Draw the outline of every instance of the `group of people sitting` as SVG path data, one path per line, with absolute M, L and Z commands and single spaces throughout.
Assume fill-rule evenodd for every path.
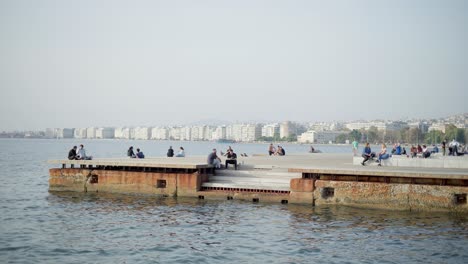
M 144 159 L 145 157 L 144 153 L 138 148 L 136 150 L 137 152 L 135 153 L 133 149 L 133 146 L 129 146 L 131 147 L 127 150 L 127 156 L 131 158 L 133 158 Z
M 400 143 L 395 143 L 391 152 L 391 155 L 405 155 L 408 157 L 414 158 L 419 156 L 423 158 L 428 158 L 435 153 L 439 153 L 439 149 L 436 145 L 432 145 L 432 150 L 424 144 L 422 146 L 418 144 L 418 146 L 412 145 L 410 150 L 410 154 L 407 154 L 406 149 L 400 146 Z M 374 152 L 371 151 L 370 144 L 366 143 L 364 150 L 362 154 L 363 160 L 361 163 L 364 167 L 366 161 L 378 156 L 377 162 L 380 167 L 381 165 L 381 161 L 390 157 L 390 154 L 387 153 L 387 149 L 385 144 L 382 144 L 381 150 L 378 155 Z M 449 145 L 448 149 L 449 151 L 448 155 L 459 156 L 464 155 L 467 150 L 454 139 Z M 445 140 L 442 144 L 442 150 L 444 157 L 446 152 L 446 144 Z M 460 147 L 462 149 L 460 152 Z
M 178 152 L 175 156 L 176 157 L 185 157 L 185 151 L 183 147 L 180 147 Z M 174 157 L 174 150 L 173 150 L 172 146 L 170 146 L 167 152 L 167 157 Z
M 221 153 L 223 154 L 221 155 L 226 157 L 225 164 L 225 168 L 228 169 L 228 165 L 230 164 L 234 165 L 234 169 L 237 170 L 238 165 L 237 160 L 237 155 L 231 147 L 230 145 L 225 153 Z M 209 154 L 207 159 L 207 163 L 212 165 L 216 168 L 221 168 L 221 164 L 222 164 L 221 158 L 217 155 L 217 150 L 213 149 L 211 153 Z M 243 156 L 248 156 L 245 154 L 240 154 Z
M 271 143 L 268 150 L 269 155 L 272 156 L 270 155 L 284 156 L 286 153 L 283 147 L 279 145 L 278 145 L 276 149 L 272 143 Z
M 68 159 L 71 160 L 92 160 L 92 156 L 88 156 L 86 155 L 86 151 L 83 144 L 80 144 L 80 148 L 77 152 L 77 146 L 73 146 L 73 148 L 69 151 L 68 155 Z
M 364 167 L 367 161 L 373 159 L 375 156 L 376 158 L 376 153 L 371 151 L 370 144 L 368 143 L 366 143 L 362 154 L 363 160 L 361 163 Z M 380 154 L 379 152 L 379 156 L 378 160 L 375 161 L 379 163 L 378 165 L 381 166 L 381 161 L 382 159 L 386 159 L 390 156 L 389 155 L 387 152 L 386 145 L 384 144 L 382 144 L 382 148 Z

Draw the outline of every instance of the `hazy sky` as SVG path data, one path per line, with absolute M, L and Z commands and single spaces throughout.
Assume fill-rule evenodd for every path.
M 239 121 L 260 120 L 275 120 L 314 121 L 414 117 L 439 117 L 468 111 L 468 1 L 391 0 L 344 1 L 239 1 L 115 1 L 76 1 L 0 0 L 0 130 L 71 127 L 176 124 L 212 119 Z

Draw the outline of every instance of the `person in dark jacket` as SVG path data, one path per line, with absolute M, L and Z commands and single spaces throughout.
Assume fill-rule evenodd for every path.
M 136 158 L 136 156 L 133 150 L 133 146 L 131 146 L 128 150 L 127 152 L 127 156 L 131 158 Z
M 228 151 L 226 155 L 225 166 L 226 170 L 228 168 L 228 164 L 233 164 L 236 171 L 237 169 L 237 157 L 236 153 L 234 153 L 232 149 L 228 150 Z
M 69 151 L 68 155 L 68 159 L 71 160 L 76 160 L 78 159 L 76 151 L 77 150 L 77 146 L 75 146 Z
M 144 154 L 138 147 L 137 149 L 136 158 L 143 159 L 145 158 Z
M 167 157 L 173 157 L 174 155 L 174 149 L 173 151 L 172 146 L 170 146 L 167 152 Z
M 372 153 L 370 146 L 369 142 L 368 144 L 367 142 L 363 151 L 362 156 L 365 159 L 360 163 L 364 166 L 365 166 L 365 162 L 369 160 L 370 159 L 375 157 L 375 153 Z

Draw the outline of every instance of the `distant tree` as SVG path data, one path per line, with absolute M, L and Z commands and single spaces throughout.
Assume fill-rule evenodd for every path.
M 336 143 L 343 144 L 341 143 L 345 143 L 348 138 L 348 135 L 346 134 L 342 134 L 338 135 L 335 139 Z
M 379 139 L 379 134 L 378 129 L 374 126 L 372 126 L 368 129 L 367 134 L 367 141 L 371 143 L 376 143 Z
M 406 143 L 412 143 L 419 144 L 424 141 L 424 136 L 420 129 L 418 128 L 410 128 L 408 132 L 408 142 Z
M 446 124 L 445 131 L 445 136 L 446 140 L 450 141 L 454 139 L 456 139 L 457 135 L 457 131 L 458 129 L 455 125 L 451 124 L 447 125 Z
M 424 141 L 427 144 L 437 144 L 442 142 L 444 137 L 444 134 L 440 131 L 433 130 L 425 134 Z
M 296 134 L 293 134 L 289 135 L 289 136 L 285 138 L 285 141 L 289 142 L 293 142 L 297 141 L 297 136 Z
M 393 143 L 400 142 L 401 144 L 402 140 L 400 131 L 396 130 L 387 130 L 385 136 L 385 141 L 388 142 L 395 142 Z
M 408 143 L 410 142 L 409 137 L 409 127 L 404 127 L 404 128 L 400 130 L 400 138 L 402 143 Z
M 357 130 L 353 130 L 347 135 L 349 136 L 349 140 L 355 141 L 353 140 L 360 141 L 362 136 L 361 132 L 360 132 Z M 344 141 L 343 142 L 344 144 Z

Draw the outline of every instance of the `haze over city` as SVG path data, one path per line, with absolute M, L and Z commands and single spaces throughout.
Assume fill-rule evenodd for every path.
M 318 121 L 367 119 L 436 118 L 468 112 L 468 54 L 466 50 L 468 43 L 468 1 L 179 1 L 1 1 L 0 6 L 0 90 L 0 130 L 27 129 L 42 129 L 48 127 L 145 126 L 172 124 L 187 124 L 201 120 L 230 120 L 234 122 L 271 120 Z

